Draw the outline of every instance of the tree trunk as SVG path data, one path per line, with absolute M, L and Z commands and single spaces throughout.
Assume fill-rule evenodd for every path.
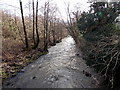
M 25 39 L 26 48 L 28 48 L 28 41 L 26 29 L 24 20 L 23 11 L 22 5 L 22 1 L 20 0 L 20 6 L 22 18 L 23 27 L 24 31 L 24 35 Z
M 52 22 L 50 20 L 49 32 L 49 37 L 48 35 L 49 39 L 48 37 L 49 44 L 51 44 L 51 38 L 50 40 L 51 36 L 51 32 L 52 26 Z
M 39 39 L 38 26 L 38 0 L 37 0 L 36 7 L 36 30 L 37 40 L 36 47 L 38 47 L 39 43 Z
M 35 16 L 34 9 L 34 0 L 33 1 L 32 5 L 33 3 L 33 41 L 35 46 L 35 34 L 34 31 L 35 33 L 34 27 L 35 29 L 34 22 L 34 14 Z
M 48 51 L 48 20 L 49 16 L 48 18 L 49 10 L 49 2 L 47 3 L 45 3 L 44 18 L 44 30 L 45 28 L 44 33 L 44 50 L 47 51 Z
M 55 22 L 53 22 L 53 31 L 52 29 L 53 37 L 53 44 L 56 44 L 55 33 Z
M 62 26 L 60 29 L 60 43 L 62 39 Z M 61 25 L 60 24 L 60 26 L 61 26 Z
M 47 50 L 48 48 L 48 14 L 47 16 L 46 23 L 45 28 L 46 26 L 45 30 L 46 28 L 46 34 L 44 35 L 46 35 L 45 39 L 45 43 L 44 50 L 47 51 L 49 50 Z
M 39 43 L 39 39 L 38 26 L 38 0 L 37 0 L 36 7 L 36 30 L 37 40 L 33 48 L 34 49 L 38 47 Z
M 45 23 L 46 25 L 45 18 L 45 14 L 44 17 L 44 47 L 45 49 L 46 37 L 46 31 L 45 26 L 46 28 Z

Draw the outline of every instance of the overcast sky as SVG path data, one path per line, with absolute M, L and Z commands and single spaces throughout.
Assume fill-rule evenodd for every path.
M 70 6 L 70 8 L 73 12 L 75 10 L 75 6 L 80 7 L 81 11 L 85 11 L 83 10 L 87 11 L 89 6 L 89 3 L 88 5 L 87 0 L 51 0 L 53 4 L 54 3 L 57 4 L 57 8 L 58 6 L 60 13 L 61 11 L 62 17 L 66 17 L 66 12 L 65 11 L 66 7 L 65 3 L 68 4 L 69 2 Z M 19 0 L 0 0 L 0 9 L 6 9 L 12 12 L 13 13 L 17 13 L 15 14 L 20 15 L 20 12 L 18 8 L 19 8 Z M 24 12 L 27 16 L 28 11 L 27 13 L 28 9 L 25 9 L 26 6 L 25 6 L 28 2 L 30 0 L 22 0 L 24 7 Z M 46 1 L 44 0 L 39 0 L 39 6 L 44 5 L 42 4 Z

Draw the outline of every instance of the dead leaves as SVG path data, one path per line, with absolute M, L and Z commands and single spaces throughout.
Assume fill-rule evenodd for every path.
M 0 74 L 3 80 L 7 79 L 8 77 L 12 77 L 16 75 L 16 73 L 20 71 L 22 68 L 35 60 L 41 56 L 42 55 L 47 53 L 42 52 L 42 54 L 39 50 L 35 49 L 37 50 L 25 51 L 23 51 L 18 54 L 19 55 L 13 56 L 11 55 L 13 54 L 8 53 L 10 52 L 4 53 L 4 54 L 1 66 L 2 70 L 0 70 Z

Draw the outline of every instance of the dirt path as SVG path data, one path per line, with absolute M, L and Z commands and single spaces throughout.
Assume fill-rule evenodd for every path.
M 53 47 L 50 48 L 48 54 L 40 57 L 40 58 L 33 63 L 29 65 L 20 71 L 22 72 L 17 75 L 17 76 L 9 80 L 3 87 L 23 88 L 93 88 L 98 87 L 98 84 L 97 77 L 93 77 L 97 74 L 95 72 L 86 65 L 84 60 L 80 57 L 80 53 L 79 55 L 77 54 L 74 40 L 70 36 L 62 40 L 62 42 Z M 84 72 L 83 71 L 84 69 L 86 71 Z M 88 73 L 84 73 L 87 72 L 90 72 Z

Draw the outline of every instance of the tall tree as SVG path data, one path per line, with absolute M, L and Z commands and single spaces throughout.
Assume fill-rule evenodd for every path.
M 51 20 L 48 22 L 50 23 L 49 28 L 49 35 L 47 36 L 49 36 L 48 40 L 50 45 L 52 44 L 51 40 L 51 36 L 52 24 Z
M 33 49 L 37 48 L 39 44 L 40 40 L 39 38 L 38 25 L 38 0 L 37 0 L 36 5 L 36 24 L 35 22 L 36 30 L 36 38 L 35 40 L 34 31 L 34 26 L 33 28 L 33 32 L 34 44 Z M 33 10 L 33 27 L 34 25 L 34 8 Z M 34 7 L 34 0 L 33 2 L 33 9 Z
M 53 20 L 52 24 L 53 22 L 52 29 L 53 41 L 53 45 L 57 44 L 56 43 L 55 35 L 55 31 L 56 23 L 55 24 L 56 18 L 53 18 Z
M 35 46 L 35 48 L 37 48 L 39 44 L 39 39 L 38 26 L 38 0 L 37 0 L 36 7 L 36 30 L 37 40 Z
M 48 21 L 49 17 L 49 12 L 50 10 L 49 5 L 49 1 L 47 2 L 45 2 L 44 13 L 44 50 L 47 51 L 48 51 L 48 30 L 49 26 L 48 28 L 49 24 L 48 23 L 49 19 Z
M 28 2 L 29 15 L 29 31 L 31 28 L 31 1 Z
M 33 41 L 35 46 L 35 25 L 34 27 L 35 19 L 34 21 L 35 17 L 34 4 L 34 0 L 33 0 L 32 4 L 33 10 Z
M 53 38 L 52 45 L 55 45 L 56 43 L 55 33 L 56 21 L 56 15 L 57 9 L 56 5 L 53 7 L 51 7 L 50 16 L 50 29 L 52 37 Z
M 23 12 L 22 2 L 23 1 L 19 0 L 20 4 L 20 7 L 22 19 L 23 27 L 25 40 L 26 48 L 30 47 L 28 45 L 28 41 L 26 29 L 25 25 Z

